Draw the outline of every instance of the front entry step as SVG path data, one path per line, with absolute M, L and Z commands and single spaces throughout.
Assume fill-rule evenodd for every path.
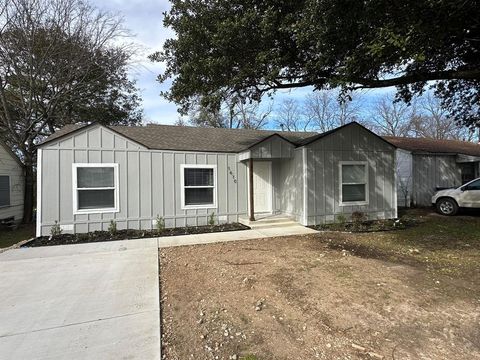
M 260 223 L 252 222 L 247 226 L 249 226 L 253 229 L 257 229 L 270 228 L 280 227 L 285 228 L 283 227 L 299 226 L 300 224 L 294 221 L 286 221 L 284 222 L 266 223 Z
M 275 216 L 271 216 L 259 218 L 259 219 L 255 221 L 251 221 L 246 217 L 240 217 L 239 222 L 252 228 L 253 229 L 280 227 L 296 226 L 301 225 L 290 217 L 282 215 L 277 215 Z

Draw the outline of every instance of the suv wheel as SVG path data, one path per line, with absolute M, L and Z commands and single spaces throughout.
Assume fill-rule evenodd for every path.
M 454 200 L 450 198 L 442 198 L 437 201 L 436 206 L 438 212 L 443 215 L 450 216 L 455 215 L 458 211 L 458 206 Z

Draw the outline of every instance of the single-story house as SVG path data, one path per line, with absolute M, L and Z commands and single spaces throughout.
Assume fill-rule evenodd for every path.
M 363 212 L 371 219 L 397 217 L 395 174 L 395 146 L 357 123 L 352 123 L 322 134 L 317 133 L 186 127 L 162 125 L 151 125 L 134 127 L 118 126 L 104 126 L 95 123 L 85 126 L 67 126 L 53 134 L 38 146 L 37 201 L 37 235 L 48 235 L 56 220 L 65 232 L 79 233 L 107 229 L 111 219 L 115 220 L 118 228 L 151 229 L 158 215 L 164 218 L 166 227 L 194 226 L 206 224 L 212 211 L 218 222 L 235 222 L 242 216 L 249 216 L 251 220 L 263 214 L 284 214 L 304 225 L 334 221 L 339 214 L 350 214 L 356 211 Z
M 454 140 L 439 140 L 424 138 L 410 138 L 385 136 L 387 141 L 397 146 L 397 180 L 398 202 L 399 206 L 431 206 L 431 198 L 435 191 L 446 188 L 459 186 L 480 176 L 480 144 L 470 142 Z
M 19 159 L 3 141 L 0 141 L 0 221 L 5 224 L 10 225 L 21 221 L 23 217 L 24 191 L 24 178 L 25 174 L 23 165 Z

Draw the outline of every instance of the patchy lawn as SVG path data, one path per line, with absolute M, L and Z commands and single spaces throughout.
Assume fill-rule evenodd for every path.
M 35 237 L 35 224 L 29 224 L 27 225 L 21 225 L 15 230 L 4 229 L 0 229 L 0 248 L 5 248 L 13 245 L 21 241 L 30 239 Z
M 401 359 L 471 359 L 480 357 L 480 265 L 480 217 L 463 216 L 448 218 L 415 210 L 414 214 L 424 222 L 418 226 L 403 231 L 360 234 L 333 233 L 164 249 L 160 250 L 160 263 L 163 351 L 167 359 L 259 359 L 366 359 L 370 358 Z
M 464 215 L 452 217 L 446 217 L 425 209 L 414 209 L 407 212 L 408 216 L 415 217 L 420 224 L 402 231 L 386 233 L 364 234 L 347 234 L 343 236 L 325 236 L 330 248 L 343 249 L 350 251 L 354 254 L 365 257 L 384 259 L 423 267 L 431 274 L 443 274 L 450 275 L 455 278 L 470 278 L 474 279 L 480 277 L 480 214 L 473 216 Z

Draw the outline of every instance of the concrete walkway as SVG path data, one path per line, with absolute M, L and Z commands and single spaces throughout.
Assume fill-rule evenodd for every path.
M 203 244 L 232 241 L 245 240 L 273 237 L 295 235 L 300 235 L 318 233 L 318 231 L 299 225 L 293 226 L 278 226 L 254 229 L 249 230 L 235 231 L 212 233 L 176 236 L 161 237 L 157 238 L 159 248 L 189 245 Z
M 157 240 L 136 240 L 34 248 L 15 249 L 0 254 L 0 359 L 160 359 L 158 258 Z

